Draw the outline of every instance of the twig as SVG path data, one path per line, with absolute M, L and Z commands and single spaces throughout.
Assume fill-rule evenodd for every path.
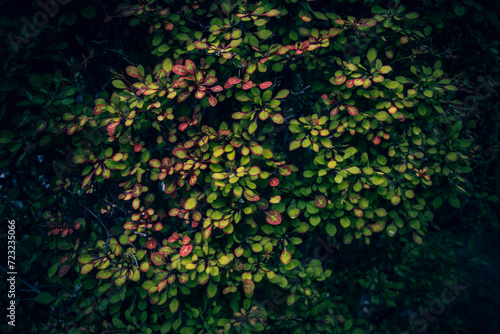
M 105 229 L 106 233 L 107 241 L 106 239 L 105 247 L 107 247 L 109 241 L 111 237 L 111 236 L 108 229 L 107 228 L 100 218 L 93 212 L 88 208 L 80 202 L 79 203 L 80 205 L 87 210 L 90 214 L 96 218 L 103 227 Z M 65 190 L 69 193 L 75 198 L 76 198 L 73 193 L 67 190 Z
M 97 215 L 96 215 L 88 208 L 84 205 L 85 204 L 80 203 L 79 204 L 95 217 L 101 224 L 105 230 L 106 231 L 106 235 L 108 239 L 109 240 L 111 236 L 109 232 L 109 231 L 105 225 Z M 107 245 L 107 242 L 106 243 Z

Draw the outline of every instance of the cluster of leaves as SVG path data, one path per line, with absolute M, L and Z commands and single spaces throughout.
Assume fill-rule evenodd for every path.
M 424 253 L 441 224 L 436 217 L 442 205 L 460 208 L 460 197 L 474 190 L 468 181 L 478 150 L 457 93 L 467 84 L 431 42 L 436 31 L 444 28 L 441 22 L 421 9 L 406 8 L 397 1 L 391 9 L 376 1 L 364 1 L 361 10 L 341 2 L 336 10 L 310 2 L 285 1 L 239 2 L 225 0 L 214 4 L 203 1 L 151 1 L 117 4 L 115 15 L 104 20 L 109 27 L 125 19 L 134 35 L 148 34 L 152 47 L 144 46 L 150 55 L 137 57 L 137 62 L 113 71 L 112 89 L 76 98 L 75 75 L 94 55 L 93 51 L 64 78 L 61 71 L 43 76 L 31 74 L 22 78 L 31 85 L 20 92 L 17 106 L 42 110 L 40 115 L 27 111 L 11 119 L 23 131 L 21 136 L 5 128 L 0 139 L 2 153 L 12 156 L 1 165 L 23 167 L 43 156 L 48 166 L 64 167 L 53 175 L 38 171 L 19 197 L 19 186 L 5 196 L 8 202 L 22 201 L 19 217 L 37 219 L 48 246 L 28 263 L 44 256 L 50 282 L 62 286 L 65 292 L 39 291 L 35 301 L 55 306 L 59 311 L 42 325 L 45 332 L 226 333 L 274 332 L 361 333 L 377 330 L 377 317 L 388 316 L 398 305 L 411 312 L 434 298 L 431 290 L 423 297 L 414 292 L 423 289 L 409 269 L 426 260 L 433 282 L 442 282 L 451 272 L 456 260 Z M 391 333 L 407 328 L 407 316 L 391 327 L 389 319 L 378 327 Z M 26 253 L 41 246 L 42 237 L 29 232 Z M 317 250 L 327 248 L 330 256 L 320 257 Z M 378 256 L 373 264 L 366 256 L 372 252 Z M 330 245 L 314 241 L 328 236 Z M 2 86 L 2 98 L 13 88 Z M 360 305 L 370 305 L 371 311 L 360 311 Z M 384 261 L 398 263 L 388 270 Z M 84 18 L 91 16 L 87 8 L 81 13 Z M 72 19 L 60 18 L 60 25 Z

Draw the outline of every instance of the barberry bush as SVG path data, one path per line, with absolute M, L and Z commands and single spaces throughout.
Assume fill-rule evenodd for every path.
M 17 220 L 18 264 L 29 297 L 18 305 L 25 314 L 44 305 L 51 306 L 44 320 L 32 313 L 20 327 L 45 333 L 394 333 L 424 326 L 407 320 L 410 315 L 441 292 L 445 281 L 457 274 L 456 240 L 445 234 L 453 229 L 445 211 L 459 210 L 466 203 L 496 203 L 491 191 L 474 192 L 484 184 L 472 182 L 474 169 L 491 162 L 495 147 L 484 148 L 480 136 L 481 122 L 470 122 L 471 112 L 465 104 L 475 83 L 466 74 L 481 72 L 456 67 L 453 46 L 437 43 L 451 28 L 442 21 L 460 18 L 475 1 L 458 2 L 443 14 L 429 3 L 364 1 L 144 1 L 113 2 L 113 8 L 60 3 L 60 16 L 50 23 L 56 40 L 29 42 L 26 37 L 9 35 L 7 42 L 15 52 L 6 59 L 9 69 L 1 88 L 2 98 L 20 110 L 1 132 L 2 172 L 10 188 L 2 186 L 7 206 L 1 206 L 3 216 Z M 103 48 L 97 31 L 90 42 L 78 36 L 80 47 L 90 46 L 78 62 L 72 55 L 62 31 L 83 19 L 83 26 L 93 22 L 134 43 L 130 58 L 120 49 Z M 112 53 L 123 59 L 104 75 L 92 63 Z M 473 17 L 488 26 L 499 22 L 481 9 Z M 33 71 L 39 61 L 50 61 L 57 70 L 43 73 Z M 495 40 L 484 53 L 488 62 L 499 60 Z M 445 320 L 443 327 L 460 326 L 460 321 Z M 52 50 L 51 57 L 36 52 L 36 48 Z

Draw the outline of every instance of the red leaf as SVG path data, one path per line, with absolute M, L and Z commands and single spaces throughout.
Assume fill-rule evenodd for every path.
M 282 222 L 282 218 L 280 213 L 276 210 L 271 210 L 266 213 L 266 220 L 269 224 L 274 225 L 278 225 Z
M 356 107 L 352 106 L 346 106 L 349 114 L 352 116 L 356 116 L 358 113 L 358 109 Z
M 339 107 L 340 106 L 337 106 L 333 108 L 330 112 L 330 116 L 332 116 L 332 117 L 336 115 L 338 113 Z
M 151 260 L 154 264 L 158 266 L 167 264 L 166 263 L 165 258 L 161 253 L 156 252 L 151 254 Z
M 166 240 L 171 243 L 172 243 L 180 239 L 180 237 L 178 233 L 174 232 L 171 237 Z
M 360 209 L 354 208 L 354 212 L 357 217 L 362 217 L 363 215 L 363 211 Z
M 336 85 L 340 85 L 344 83 L 347 79 L 348 78 L 344 75 L 342 75 L 337 77 L 336 77 L 334 81 Z
M 206 92 L 207 91 L 203 91 L 200 90 L 196 91 L 195 96 L 195 98 L 200 99 L 201 99 L 205 96 Z
M 205 86 L 210 86 L 214 85 L 217 81 L 218 79 L 215 77 L 211 77 L 207 75 L 207 76 L 204 81 L 202 85 Z
M 66 275 L 70 268 L 70 265 L 65 265 L 60 268 L 58 274 L 60 278 L 61 276 L 61 278 Z
M 214 87 L 208 88 L 213 92 L 219 92 L 223 90 L 222 86 L 218 85 L 216 86 L 212 86 Z
M 272 84 L 272 82 L 271 81 L 268 81 L 261 83 L 259 86 L 260 89 L 265 89 L 271 86 Z
M 204 238 L 207 239 L 210 237 L 212 231 L 213 225 L 212 225 L 204 231 Z
M 235 85 L 241 82 L 241 79 L 239 78 L 234 77 L 230 77 L 227 81 L 226 83 L 229 83 L 231 85 Z
M 91 115 L 96 115 L 100 114 L 106 109 L 106 105 L 104 104 L 99 104 L 94 107 L 93 114 Z
M 196 70 L 196 66 L 195 65 L 191 60 L 187 59 L 186 59 L 185 63 L 185 67 L 189 73 L 190 73 L 194 75 Z
M 364 26 L 371 27 L 375 26 L 377 24 L 377 20 L 373 18 L 368 18 L 370 19 L 365 19 L 363 23 Z
M 279 185 L 279 180 L 276 178 L 271 178 L 269 182 L 269 185 L 273 187 L 275 187 Z
M 182 102 L 188 98 L 190 94 L 190 92 L 184 92 L 180 94 L 177 99 L 177 103 L 181 103 Z
M 189 255 L 193 248 L 193 245 L 189 244 L 190 245 L 186 245 L 182 247 L 181 247 L 180 251 L 180 255 L 183 257 L 187 256 L 188 255 Z
M 132 222 L 126 222 L 124 225 L 124 229 L 128 230 L 132 230 L 136 229 L 137 226 L 138 225 Z
M 249 81 L 245 83 L 242 88 L 245 90 L 247 90 L 253 87 L 254 85 L 252 81 Z
M 317 195 L 314 202 L 316 206 L 316 207 L 320 208 L 324 208 L 327 204 L 327 202 L 326 198 L 322 195 L 318 196 Z
M 282 55 L 288 52 L 289 50 L 290 49 L 286 46 L 284 46 L 279 49 L 278 50 L 276 53 L 278 55 Z
M 156 247 L 157 243 L 157 241 L 153 238 L 149 238 L 149 239 L 146 244 L 147 248 L 150 249 L 154 249 Z
M 217 104 L 217 99 L 215 97 L 211 96 L 210 95 L 209 102 L 212 107 L 215 107 Z
M 180 75 L 184 76 L 188 74 L 188 72 L 185 66 L 181 65 L 174 65 L 172 69 L 173 72 L 179 75 Z
M 128 66 L 126 69 L 127 74 L 132 77 L 137 78 L 142 78 L 142 76 L 138 68 L 137 68 L 133 66 Z
M 167 283 L 167 279 L 165 280 L 164 280 L 158 284 L 157 289 L 158 292 L 161 292 L 163 290 Z
M 245 279 L 244 281 L 243 279 L 243 285 L 245 294 L 249 294 L 253 292 L 255 288 L 255 285 L 253 281 L 249 279 Z
M 153 159 L 149 161 L 150 166 L 154 168 L 160 168 L 161 166 L 161 164 L 159 160 L 157 159 Z

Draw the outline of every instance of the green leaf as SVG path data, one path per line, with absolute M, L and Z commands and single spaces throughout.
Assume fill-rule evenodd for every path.
M 398 88 L 401 84 L 397 81 L 391 81 L 384 85 L 386 86 L 386 87 L 390 89 L 394 89 Z
M 275 99 L 282 99 L 286 98 L 289 94 L 289 90 L 285 89 L 284 89 L 280 91 L 279 91 L 274 98 Z
M 169 309 L 171 313 L 176 313 L 179 307 L 179 302 L 177 298 L 175 298 L 171 300 L 169 305 Z
M 332 238 L 337 232 L 337 227 L 332 223 L 328 222 L 326 225 L 326 231 Z
M 96 12 L 95 8 L 93 6 L 89 6 L 82 9 L 80 11 L 83 17 L 87 19 L 91 19 L 95 18 L 97 13 Z
M 397 233 L 397 229 L 396 225 L 392 224 L 391 224 L 386 227 L 386 232 L 390 237 L 394 237 Z
M 408 13 L 404 16 L 408 19 L 417 19 L 419 16 L 419 14 L 415 12 L 412 12 Z
M 121 89 L 125 89 L 126 87 L 124 83 L 122 82 L 124 81 L 118 80 L 114 80 L 113 79 L 112 84 L 115 88 Z
M 290 142 L 289 147 L 289 151 L 292 151 L 299 148 L 300 146 L 301 148 L 301 141 L 299 140 L 294 140 Z
M 367 58 L 371 65 L 376 59 L 377 57 L 377 52 L 375 48 L 370 48 L 367 54 Z
M 465 7 L 461 4 L 460 3 L 456 3 L 453 8 L 454 11 L 456 15 L 460 17 L 464 16 L 467 11 Z
M 48 292 L 42 292 L 42 293 L 35 297 L 35 301 L 42 304 L 48 304 L 52 302 L 55 299 L 53 295 Z
M 267 29 L 263 30 L 262 30 L 256 33 L 257 36 L 261 39 L 266 39 L 272 35 L 272 32 L 269 30 L 265 30 Z
M 388 119 L 389 115 L 386 111 L 381 111 L 374 115 L 374 116 L 377 120 L 382 121 L 386 121 Z
M 191 210 L 195 208 L 197 204 L 197 199 L 192 197 L 187 200 L 186 201 L 184 205 L 184 209 L 187 210 Z
M 211 279 L 207 287 L 207 292 L 208 298 L 214 298 L 217 292 L 217 287 L 213 282 Z

